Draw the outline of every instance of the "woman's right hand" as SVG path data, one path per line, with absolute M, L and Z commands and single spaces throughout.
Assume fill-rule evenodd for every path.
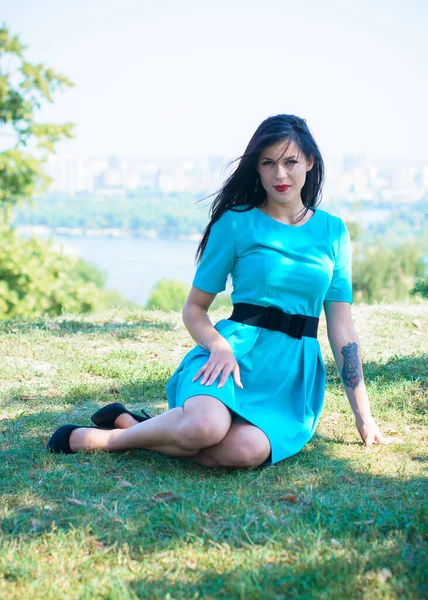
M 240 373 L 239 366 L 230 345 L 224 337 L 223 339 L 213 343 L 210 350 L 210 356 L 208 360 L 198 371 L 192 381 L 197 381 L 200 376 L 204 375 L 200 383 L 209 386 L 215 381 L 220 373 L 222 373 L 221 379 L 217 387 L 219 388 L 223 387 L 231 371 L 235 382 L 239 387 L 243 388 L 240 378 Z

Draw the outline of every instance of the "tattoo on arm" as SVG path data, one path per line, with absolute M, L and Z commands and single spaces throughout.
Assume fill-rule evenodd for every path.
M 357 387 L 362 380 L 362 372 L 358 355 L 358 347 L 357 343 L 349 343 L 341 349 L 344 361 L 342 371 L 342 378 L 345 385 L 353 389 Z

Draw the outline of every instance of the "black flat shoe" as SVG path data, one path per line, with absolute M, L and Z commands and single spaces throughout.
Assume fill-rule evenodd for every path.
M 88 428 L 95 429 L 92 427 L 80 426 L 68 424 L 61 427 L 57 430 L 55 432 L 50 439 L 47 444 L 47 448 L 52 452 L 57 453 L 63 453 L 67 454 L 74 453 L 71 449 L 69 443 L 71 434 L 75 429 L 80 428 Z
M 138 415 L 129 411 L 121 403 L 112 403 L 102 408 L 92 415 L 91 419 L 94 424 L 100 427 L 105 427 L 114 428 L 115 421 L 120 415 L 125 413 L 131 415 L 136 421 L 141 422 L 153 417 L 143 409 L 142 412 L 144 416 Z

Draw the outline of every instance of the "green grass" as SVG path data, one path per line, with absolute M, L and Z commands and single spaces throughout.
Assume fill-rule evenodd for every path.
M 427 597 L 427 491 L 426 478 L 428 432 L 426 418 L 428 382 L 427 303 L 418 301 L 394 305 L 352 306 L 354 321 L 361 342 L 365 379 L 373 412 L 383 431 L 397 441 L 388 446 L 363 448 L 327 342 L 324 317 L 321 321 L 319 337 L 327 370 L 326 405 L 316 435 L 299 454 L 274 466 L 245 471 L 213 470 L 145 451 L 131 451 L 119 454 L 52 455 L 45 450 L 46 441 L 55 429 L 66 422 L 89 424 L 89 417 L 99 406 L 117 399 L 133 409 L 144 407 L 156 414 L 166 409 L 165 384 L 185 353 L 194 345 L 178 313 L 136 311 L 0 323 L 0 598 L 5 599 L 187 599 L 402 599 Z M 209 314 L 214 322 L 231 314 L 224 309 Z

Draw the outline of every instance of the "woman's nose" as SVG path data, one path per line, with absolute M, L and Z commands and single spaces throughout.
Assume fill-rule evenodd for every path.
M 282 180 L 282 179 L 287 177 L 288 175 L 288 170 L 286 166 L 282 165 L 278 165 L 276 173 L 276 178 Z

